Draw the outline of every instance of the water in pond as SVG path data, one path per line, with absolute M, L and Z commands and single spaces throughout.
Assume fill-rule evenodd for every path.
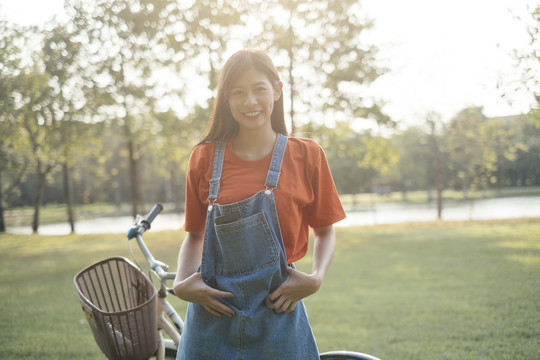
M 479 199 L 472 201 L 445 201 L 442 214 L 443 220 L 455 221 L 460 220 L 482 220 L 527 217 L 540 217 L 540 196 L 533 197 L 516 197 L 485 199 Z M 347 209 L 347 218 L 340 222 L 335 226 L 360 226 L 395 223 L 437 220 L 436 203 L 376 203 L 357 205 L 353 208 Z M 128 216 L 81 220 L 76 222 L 75 229 L 77 234 L 123 233 L 127 233 L 133 222 L 133 218 Z M 181 228 L 184 220 L 184 214 L 172 214 L 166 213 L 158 216 L 152 225 L 152 230 L 175 230 Z M 68 223 L 59 223 L 57 224 L 47 224 L 39 226 L 39 235 L 60 235 L 69 234 L 70 230 Z M 31 226 L 26 227 L 10 227 L 6 230 L 10 233 L 31 234 Z

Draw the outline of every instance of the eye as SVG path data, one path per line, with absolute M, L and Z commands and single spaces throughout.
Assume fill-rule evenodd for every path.
M 264 92 L 268 89 L 267 88 L 263 86 L 260 86 L 256 88 L 255 91 L 259 93 Z
M 233 90 L 230 94 L 230 96 L 235 97 L 239 97 L 243 95 L 243 91 L 242 90 L 236 89 L 237 90 Z

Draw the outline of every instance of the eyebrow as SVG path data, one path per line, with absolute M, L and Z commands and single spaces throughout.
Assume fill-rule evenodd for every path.
M 268 84 L 266 82 L 262 81 L 255 83 L 248 86 L 249 87 L 253 87 L 263 85 L 267 86 Z M 243 88 L 246 86 L 234 85 L 236 86 L 232 86 L 231 89 L 238 88 Z

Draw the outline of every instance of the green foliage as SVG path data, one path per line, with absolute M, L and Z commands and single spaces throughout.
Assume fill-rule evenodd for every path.
M 21 64 L 21 49 L 24 39 L 19 29 L 11 26 L 4 20 L 0 20 L 0 201 L 10 201 L 20 195 L 18 186 L 24 179 L 29 166 L 29 152 L 24 150 L 28 148 L 26 138 L 22 136 L 20 125 L 17 121 L 17 105 L 13 93 L 14 89 L 17 85 Z M 1 210 L 4 203 L 0 203 Z
M 516 49 L 512 54 L 515 60 L 515 67 L 520 71 L 521 75 L 519 79 L 511 90 L 512 92 L 519 89 L 524 89 L 534 97 L 537 105 L 540 104 L 540 55 L 539 51 L 540 45 L 540 5 L 536 4 L 532 4 L 528 6 L 528 16 L 520 19 L 529 36 L 529 50 L 525 51 Z M 511 101 L 513 100 L 512 93 L 504 94 Z
M 287 59 L 278 63 L 280 72 L 287 77 L 286 92 L 291 104 L 290 113 L 292 132 L 296 132 L 296 123 L 312 123 L 328 114 L 341 120 L 353 120 L 371 118 L 382 124 L 392 123 L 389 117 L 384 115 L 377 100 L 365 95 L 365 87 L 386 71 L 377 65 L 375 59 L 377 47 L 366 44 L 362 38 L 363 34 L 372 26 L 372 22 L 364 17 L 358 0 L 311 1 L 309 4 L 303 1 L 290 0 L 284 1 L 254 2 L 250 15 L 262 23 L 260 33 L 252 36 L 249 43 L 261 46 L 276 54 L 275 59 Z
M 395 150 L 399 154 L 399 158 L 396 164 L 389 169 L 388 175 L 383 177 L 383 182 L 395 184 L 398 190 L 405 192 L 409 190 L 421 188 L 426 189 L 434 186 L 435 182 L 435 174 L 436 170 L 434 165 L 433 152 L 430 145 L 428 135 L 420 127 L 411 127 L 403 131 L 396 133 L 390 140 Z
M 62 24 L 51 22 L 41 27 L 21 28 L 0 21 L 0 164 L 2 189 L 9 190 L 3 201 L 9 207 L 32 204 L 39 181 L 46 182 L 43 197 L 44 203 L 65 202 L 59 164 L 67 164 L 71 175 L 76 203 L 108 202 L 119 205 L 137 197 L 137 202 L 174 202 L 178 210 L 182 209 L 186 164 L 191 150 L 201 137 L 211 112 L 218 71 L 226 57 L 239 47 L 252 46 L 267 49 L 276 63 L 285 81 L 285 95 L 299 135 L 315 137 L 325 149 L 338 189 L 342 194 L 372 191 L 374 184 L 406 191 L 435 188 L 437 168 L 434 143 L 438 144 L 447 188 L 467 189 L 540 184 L 538 111 L 534 110 L 526 117 L 487 119 L 479 108 L 464 109 L 434 135 L 420 128 L 391 132 L 384 126 L 385 136 L 357 129 L 358 120 L 374 119 L 380 124 L 392 124 L 381 110 L 379 102 L 367 96 L 366 87 L 385 71 L 376 61 L 377 48 L 365 42 L 364 34 L 373 24 L 363 13 L 359 1 L 249 1 L 100 0 L 96 1 L 69 0 L 65 3 L 69 21 Z
M 483 181 L 480 177 L 481 173 L 484 169 L 482 165 L 484 161 L 482 147 L 483 149 L 482 138 L 480 133 L 481 125 L 486 119 L 482 113 L 480 108 L 471 108 L 463 110 L 454 117 L 450 122 L 447 129 L 447 141 L 448 151 L 450 155 L 450 168 L 456 175 L 465 190 L 471 185 L 475 186 L 482 185 L 477 183 Z
M 327 159 L 329 164 L 337 187 L 341 193 L 352 194 L 371 191 L 372 183 L 377 174 L 373 168 L 360 166 L 359 162 L 366 154 L 365 146 L 363 142 L 362 135 L 352 130 L 349 123 L 345 122 L 338 122 L 335 128 L 330 129 L 323 125 L 319 126 L 313 126 L 311 130 L 310 136 L 317 140 L 325 150 Z
M 359 159 L 358 164 L 359 166 L 376 171 L 379 175 L 383 176 L 389 172 L 390 168 L 396 164 L 399 158 L 399 154 L 396 149 L 391 146 L 390 140 L 381 136 L 372 136 L 369 132 L 361 138 L 365 148 L 365 154 L 362 159 Z

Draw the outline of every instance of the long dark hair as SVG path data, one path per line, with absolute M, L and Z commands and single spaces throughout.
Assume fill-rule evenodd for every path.
M 211 141 L 226 140 L 232 135 L 238 132 L 239 128 L 238 124 L 232 115 L 227 98 L 230 90 L 233 85 L 242 73 L 249 69 L 253 68 L 265 74 L 268 78 L 274 88 L 279 87 L 280 78 L 272 61 L 266 53 L 258 50 L 241 50 L 232 55 L 225 64 L 219 78 L 217 96 L 215 100 L 212 113 L 210 119 L 210 127 L 207 134 L 200 143 Z M 287 135 L 286 127 L 284 118 L 283 95 L 275 102 L 271 116 L 271 124 L 274 131 Z

